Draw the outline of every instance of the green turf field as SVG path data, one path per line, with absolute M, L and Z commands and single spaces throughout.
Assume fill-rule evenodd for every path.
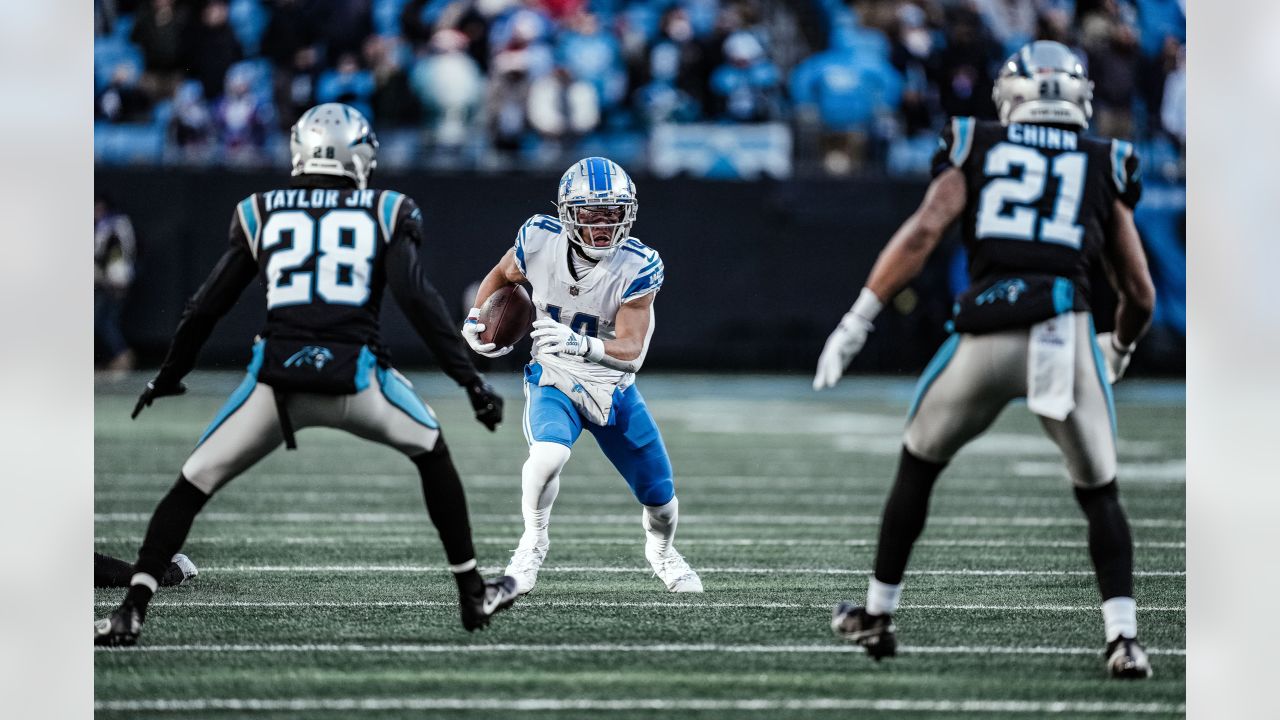
M 1134 524 L 1140 628 L 1156 672 L 1146 683 L 1105 680 L 1101 658 L 1102 626 L 1081 517 L 1052 446 L 1023 406 L 1012 406 L 992 431 L 957 457 L 935 491 L 930 523 L 913 557 L 898 621 L 901 655 L 880 665 L 833 637 L 827 623 L 835 600 L 863 598 L 881 506 L 893 475 L 911 383 L 896 379 L 845 380 L 835 392 L 816 395 L 804 377 L 643 376 L 639 384 L 661 425 L 674 463 L 682 514 L 676 544 L 702 576 L 707 592 L 702 596 L 668 595 L 644 562 L 640 511 L 625 485 L 585 434 L 564 474 L 551 526 L 552 548 L 535 591 L 475 636 L 462 631 L 441 548 L 426 516 L 413 467 L 395 452 L 327 430 L 303 430 L 296 453 L 282 450 L 227 487 L 206 506 L 185 547 L 202 572 L 189 586 L 159 591 L 138 648 L 95 652 L 95 693 L 100 717 L 456 717 L 471 709 L 560 718 L 721 717 L 726 718 L 871 717 L 1171 717 L 1185 714 L 1185 400 L 1181 385 L 1129 382 L 1118 387 L 1122 495 Z M 238 375 L 196 374 L 189 397 L 162 399 L 133 423 L 127 417 L 144 377 L 97 385 L 95 549 L 132 559 L 150 513 Z M 493 435 L 472 420 L 463 393 L 438 377 L 409 374 L 440 417 L 467 489 L 481 565 L 500 571 L 519 537 L 519 470 L 526 450 L 519 423 L 522 399 L 515 375 L 494 376 L 508 400 L 508 421 Z M 93 615 L 105 615 L 123 592 L 99 590 Z

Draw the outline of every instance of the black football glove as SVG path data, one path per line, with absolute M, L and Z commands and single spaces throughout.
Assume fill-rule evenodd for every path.
M 148 382 L 146 388 L 141 394 L 131 414 L 131 419 L 135 419 L 145 407 L 149 407 L 155 399 L 167 396 L 175 396 L 184 394 L 188 388 L 181 382 L 170 384 L 162 384 L 153 380 Z
M 503 400 L 493 387 L 484 381 L 483 377 L 478 377 L 465 387 L 477 420 L 484 425 L 491 431 L 496 431 L 496 427 L 503 420 Z

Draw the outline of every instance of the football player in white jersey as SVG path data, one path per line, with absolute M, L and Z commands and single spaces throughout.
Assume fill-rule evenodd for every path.
M 514 246 L 484 278 L 462 332 L 474 351 L 493 358 L 511 351 L 480 340 L 479 308 L 489 296 L 503 286 L 530 282 L 537 311 L 532 359 L 525 369 L 526 405 L 523 424 L 530 455 L 522 470 L 523 535 L 507 569 L 521 594 L 532 590 L 549 546 L 548 526 L 551 508 L 559 490 L 559 476 L 582 429 L 591 433 L 643 506 L 642 523 L 646 536 L 645 557 L 670 592 L 702 592 L 702 581 L 672 544 L 678 520 L 672 467 L 658 428 L 634 382 L 654 331 L 654 300 L 665 276 L 659 253 L 628 235 L 638 211 L 635 183 L 619 165 L 603 157 L 590 157 L 573 164 L 559 181 L 558 218 L 536 214 L 520 228 Z

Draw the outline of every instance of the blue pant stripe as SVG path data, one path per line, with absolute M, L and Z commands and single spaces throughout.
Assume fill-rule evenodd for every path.
M 379 367 L 377 371 L 378 380 L 383 394 L 389 402 L 404 412 L 417 422 L 431 429 L 439 429 L 438 422 L 421 398 L 413 391 L 412 386 L 400 378 L 397 373 L 389 369 Z
M 1096 373 L 1106 399 L 1109 416 L 1114 438 L 1118 435 L 1117 421 L 1111 384 L 1107 380 L 1105 368 L 1105 360 L 1101 350 L 1096 341 L 1096 335 L 1092 315 L 1090 315 L 1088 324 L 1089 332 L 1089 341 L 1092 348 Z
M 960 339 L 960 334 L 952 334 L 939 349 L 927 366 L 918 383 L 913 401 L 908 414 L 908 421 L 913 418 L 928 389 L 946 367 L 954 355 Z
M 263 363 L 264 341 L 260 340 L 253 345 L 251 361 L 247 368 L 246 375 L 241 383 L 231 395 L 199 439 L 197 443 L 197 448 L 209 437 L 232 415 L 245 403 L 254 390 L 257 384 L 257 377 Z

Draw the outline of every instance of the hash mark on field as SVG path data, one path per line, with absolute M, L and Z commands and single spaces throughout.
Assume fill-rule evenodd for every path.
M 416 537 L 394 536 L 380 537 L 364 535 L 344 536 L 284 536 L 278 537 L 264 536 L 222 536 L 200 537 L 189 540 L 188 544 L 336 545 L 359 544 L 420 546 L 423 539 Z M 726 538 L 689 538 L 682 536 L 681 546 L 777 546 L 792 547 L 825 546 L 874 548 L 878 541 L 874 539 L 852 539 Z M 972 539 L 940 540 L 923 540 L 916 541 L 916 546 L 978 548 L 1037 548 L 1072 549 L 1087 548 L 1087 541 Z M 644 541 L 633 538 L 614 538 L 588 537 L 561 539 L 562 544 L 571 545 L 636 546 Z M 1161 549 L 1186 549 L 1185 541 L 1134 541 L 1135 548 Z M 479 537 L 474 539 L 476 544 L 513 545 L 513 537 Z M 99 537 L 93 541 L 100 544 L 138 542 L 135 536 Z
M 864 648 L 853 644 L 789 645 L 692 643 L 646 644 L 619 644 L 597 643 L 571 644 L 526 644 L 504 643 L 462 645 L 458 644 L 390 644 L 246 643 L 242 644 L 151 644 L 125 648 L 95 647 L 95 652 L 132 653 L 137 652 L 284 653 L 375 653 L 414 654 L 520 652 L 651 653 L 833 654 L 864 653 Z M 900 652 L 925 655 L 936 654 L 1078 655 L 1101 656 L 1101 649 L 1094 647 L 1033 646 L 966 646 L 898 646 Z M 1182 648 L 1147 648 L 1148 655 L 1185 656 L 1186 650 Z
M 529 698 L 509 700 L 473 698 L 303 698 L 281 699 L 207 698 L 95 701 L 95 710 L 141 712 L 230 710 L 267 712 L 425 710 L 496 711 L 704 711 L 725 710 L 748 711 L 814 710 L 1046 714 L 1073 713 L 1123 714 L 1129 713 L 1150 714 L 1185 713 L 1185 704 L 1149 702 L 1142 703 L 1003 700 L 921 700 L 822 698 L 786 700 L 757 698 L 732 700 L 710 699 L 561 699 Z
M 551 609 L 563 607 L 586 608 L 733 609 L 831 609 L 832 603 L 741 602 L 676 603 L 656 601 L 581 601 L 569 600 L 539 601 L 522 599 L 514 608 L 519 609 L 534 608 Z M 151 601 L 148 607 L 269 608 L 362 608 L 367 607 L 412 608 L 457 607 L 457 601 L 394 600 L 390 601 L 272 601 L 232 600 L 226 601 L 179 600 L 175 601 Z M 1021 612 L 1099 612 L 1099 606 L 1033 605 L 998 605 L 904 604 L 901 610 L 996 611 Z M 1161 606 L 1151 607 L 1139 606 L 1139 612 L 1185 612 L 1185 607 Z M 114 601 L 96 601 L 94 607 L 115 608 L 119 603 Z
M 201 520 L 208 522 L 244 522 L 309 523 L 326 521 L 352 523 L 409 523 L 417 525 L 424 521 L 424 513 L 269 513 L 209 512 L 200 515 Z M 879 525 L 881 517 L 877 515 L 698 515 L 681 516 L 681 523 L 704 523 L 708 525 L 816 525 L 831 526 L 854 525 Z M 937 526 L 1086 527 L 1083 519 L 1055 517 L 1015 517 L 940 516 L 929 518 L 929 524 Z M 635 522 L 635 515 L 565 515 L 556 517 L 556 525 L 609 525 Z M 128 512 L 95 513 L 94 522 L 143 522 L 150 519 L 150 513 Z M 1180 519 L 1132 518 L 1128 521 L 1132 527 L 1153 528 L 1185 528 L 1185 521 Z M 473 523 L 523 523 L 521 516 L 513 514 L 482 514 L 470 516 Z
M 442 567 L 426 565 L 236 565 L 209 567 L 208 572 L 234 573 L 279 572 L 325 573 L 398 572 L 413 573 L 440 572 Z M 907 575 L 982 576 L 1094 576 L 1094 570 L 1030 570 L 1008 569 L 987 570 L 973 569 L 937 569 L 933 570 L 908 570 Z M 827 568 L 699 567 L 698 573 L 763 575 L 778 574 L 865 575 L 870 573 L 870 569 Z M 640 567 L 604 566 L 543 566 L 539 572 L 577 573 L 582 572 L 609 573 L 650 573 L 649 569 Z M 1134 576 L 1164 577 L 1181 577 L 1186 575 L 1185 570 L 1134 571 Z M 487 573 L 503 571 L 502 565 L 481 568 Z

